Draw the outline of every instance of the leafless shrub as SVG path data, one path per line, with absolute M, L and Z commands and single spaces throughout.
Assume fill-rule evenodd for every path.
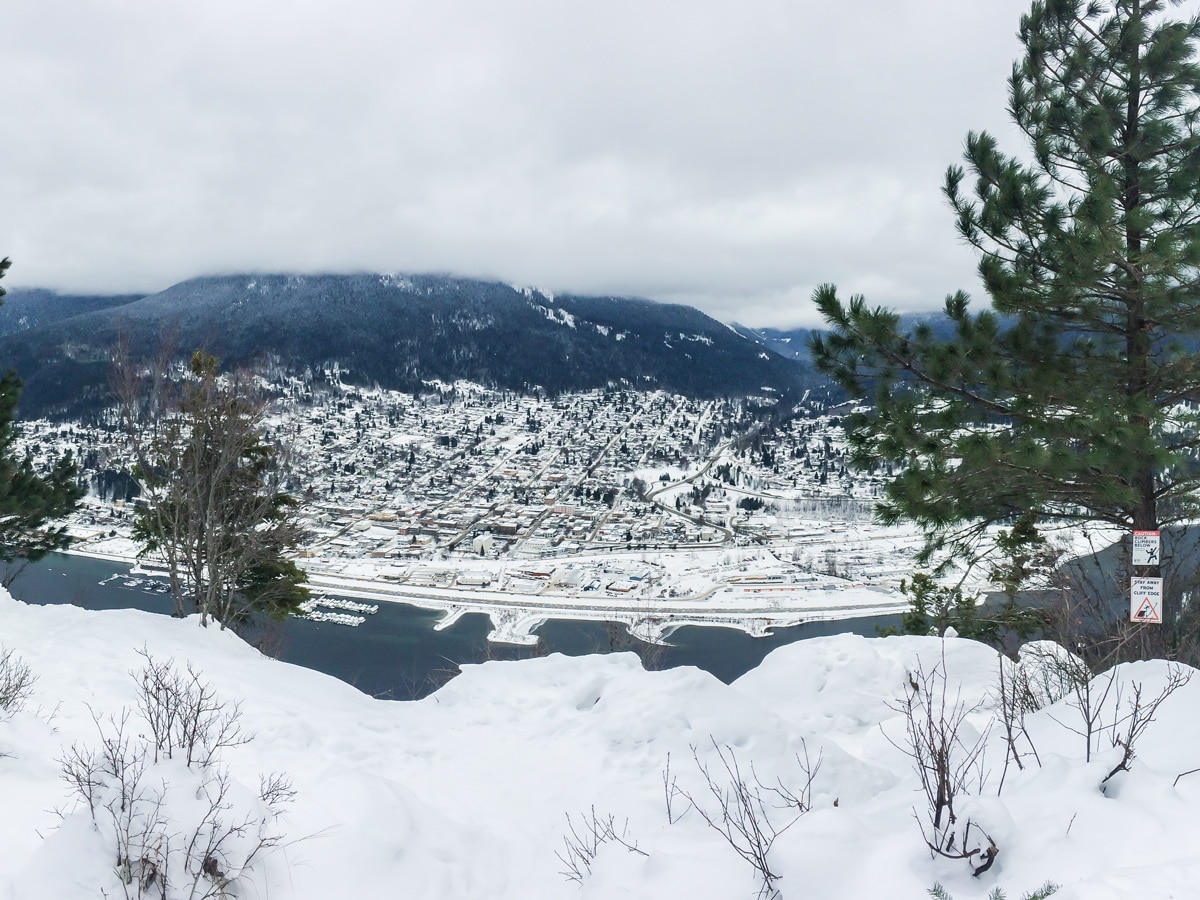
M 1010 665 L 1004 657 L 998 657 L 999 669 L 998 687 L 999 719 L 1003 731 L 1006 748 L 1005 762 L 997 790 L 998 795 L 1002 790 L 1010 761 L 1023 771 L 1025 767 L 1025 757 L 1031 756 L 1037 765 L 1041 765 L 1040 757 L 1025 724 L 1026 714 L 1038 708 L 1036 698 L 1029 684 L 1027 670 L 1023 667 Z
M 59 761 L 63 777 L 76 797 L 86 803 L 93 818 L 97 816 L 98 792 L 113 779 L 117 781 L 120 793 L 129 794 L 126 789 L 128 780 L 139 781 L 145 768 L 145 754 L 132 747 L 126 731 L 128 723 L 128 711 L 123 711 L 119 717 L 109 716 L 107 729 L 93 709 L 92 717 L 100 734 L 100 748 L 82 748 L 75 743 Z
M 1167 682 L 1156 697 L 1147 699 L 1143 698 L 1143 685 L 1139 682 L 1132 685 L 1130 696 L 1122 704 L 1121 687 L 1117 691 L 1116 708 L 1119 714 L 1106 729 L 1112 746 L 1122 748 L 1122 757 L 1100 783 L 1105 784 L 1120 771 L 1128 771 L 1130 764 L 1136 755 L 1136 743 L 1153 721 L 1161 704 L 1172 694 L 1190 681 L 1192 672 L 1177 665 L 1171 665 Z
M 62 777 L 67 783 L 73 796 L 87 805 L 90 814 L 95 820 L 97 812 L 97 792 L 107 783 L 102 779 L 99 764 L 99 758 L 96 751 L 73 744 L 58 761 Z M 60 810 L 58 815 L 66 817 L 64 813 Z
M 238 880 L 264 851 L 283 842 L 277 819 L 295 794 L 287 777 L 277 774 L 261 777 L 257 794 L 236 790 L 228 769 L 219 764 L 219 751 L 248 741 L 237 726 L 238 710 L 223 705 L 190 667 L 185 676 L 174 671 L 170 663 L 157 663 L 145 651 L 146 670 L 133 674 L 139 685 L 139 709 L 147 734 L 132 727 L 130 710 L 104 717 L 92 712 L 100 743 L 92 747 L 72 746 L 58 762 L 73 797 L 87 808 L 92 821 L 114 848 L 114 871 L 128 900 L 154 897 L 163 900 L 199 900 L 236 895 Z M 174 784 L 161 773 L 171 773 Z
M 780 896 L 775 886 L 780 877 L 771 867 L 768 857 L 775 840 L 811 808 L 812 785 L 820 766 L 821 756 L 814 762 L 810 759 L 806 745 L 797 759 L 803 778 L 795 788 L 779 780 L 773 785 L 764 784 L 751 767 L 749 778 L 745 776 L 733 748 L 710 739 L 721 765 L 717 771 L 701 759 L 696 747 L 692 748 L 693 759 L 705 783 L 708 795 L 701 794 L 699 798 L 677 784 L 668 767 L 663 771 L 669 821 L 675 822 L 693 808 L 707 825 L 721 835 L 734 851 L 753 868 L 761 881 L 760 897 L 776 898 Z M 679 816 L 674 815 L 673 800 L 681 797 L 689 807 Z M 781 809 L 786 821 L 777 824 Z
M 555 854 L 564 867 L 562 873 L 568 880 L 581 884 L 591 870 L 591 866 L 601 846 L 610 842 L 618 844 L 630 852 L 648 857 L 627 835 L 628 819 L 617 832 L 614 814 L 601 819 L 592 805 L 588 818 L 581 814 L 578 824 L 567 814 L 569 834 L 563 837 L 564 850 Z
M 1141 682 L 1126 683 L 1119 678 L 1117 668 L 1094 676 L 1085 661 L 1057 647 L 1039 652 L 1036 657 L 1037 684 L 1030 682 L 1029 667 L 1019 667 L 1014 683 L 1006 684 L 1002 666 L 1000 687 L 1001 721 L 1005 728 L 1010 758 L 1016 754 L 1013 723 L 1017 723 L 1024 737 L 1024 712 L 1045 706 L 1063 696 L 1068 698 L 1065 705 L 1079 714 L 1074 722 L 1057 715 L 1050 716 L 1055 722 L 1084 739 L 1086 762 L 1102 748 L 1106 740 L 1110 747 L 1123 749 L 1121 758 L 1102 780 L 1102 785 L 1121 771 L 1127 771 L 1136 754 L 1136 743 L 1154 719 L 1161 704 L 1172 694 L 1190 681 L 1191 671 L 1174 663 L 1170 666 L 1166 684 L 1156 696 L 1147 699 Z
M 103 751 L 93 752 L 73 747 L 62 763 L 64 775 L 77 797 L 87 803 L 95 825 L 115 844 L 115 871 L 127 899 L 157 897 L 167 900 L 196 900 L 230 895 L 232 886 L 262 852 L 283 842 L 276 821 L 292 792 L 260 797 L 263 803 L 256 808 L 239 809 L 233 798 L 229 771 L 217 766 L 197 772 L 197 785 L 173 789 L 166 780 L 154 781 L 145 746 L 131 745 L 126 734 L 102 734 Z M 174 814 L 176 795 L 185 794 L 188 808 L 198 811 L 189 821 L 180 821 Z
M 1087 669 L 1072 669 L 1072 683 L 1071 698 L 1067 702 L 1068 707 L 1076 710 L 1079 715 L 1079 722 L 1077 726 L 1064 721 L 1056 716 L 1050 716 L 1053 720 L 1068 730 L 1084 738 L 1085 744 L 1085 761 L 1091 761 L 1093 751 L 1099 749 L 1099 734 L 1102 729 L 1102 717 L 1116 683 L 1113 670 L 1093 678 Z
M 208 767 L 222 749 L 247 743 L 250 739 L 240 729 L 240 703 L 228 704 L 220 700 L 189 663 L 184 674 L 178 671 L 171 660 L 164 662 L 156 660 L 144 646 L 139 652 L 146 664 L 140 672 L 131 673 L 138 684 L 138 708 L 151 733 L 155 763 L 162 756 L 169 759 L 180 753 L 187 766 Z
M 673 824 L 685 815 L 690 808 L 690 805 L 677 815 L 674 803 L 681 794 L 676 778 L 671 771 L 671 759 L 669 751 L 662 778 L 664 794 L 664 802 L 668 820 L 668 824 Z
M 275 791 L 270 799 L 260 793 L 263 809 L 239 812 L 230 794 L 231 782 L 227 769 L 215 768 L 205 772 L 198 797 L 204 810 L 199 821 L 189 835 L 183 853 L 184 871 L 189 878 L 187 898 L 225 897 L 238 877 L 249 868 L 259 854 L 282 843 L 282 836 L 276 829 L 276 821 L 284 805 L 291 801 L 294 795 L 290 788 Z
M 94 823 L 111 835 L 115 845 L 115 870 L 127 898 L 152 896 L 151 889 L 166 890 L 165 877 L 171 839 L 163 813 L 164 784 L 160 791 L 147 784 L 148 759 L 145 742 L 135 740 L 130 734 L 128 709 L 119 715 L 102 718 L 93 711 L 92 716 L 99 733 L 99 747 L 83 748 L 75 743 L 59 761 L 63 776 L 76 798 L 86 803 Z
M 1107 783 L 1118 771 L 1127 771 L 1136 754 L 1136 743 L 1152 721 L 1161 703 L 1190 680 L 1191 672 L 1175 663 L 1170 666 L 1167 682 L 1157 696 L 1145 699 L 1142 684 L 1138 682 L 1127 684 L 1118 677 L 1118 670 L 1114 668 L 1095 676 L 1083 659 L 1059 648 L 1050 648 L 1038 653 L 1035 662 L 1040 681 L 1034 686 L 1028 680 L 1028 667 L 1022 667 L 1029 689 L 1022 700 L 1018 695 L 1013 702 L 1034 704 L 1033 708 L 1048 705 L 1061 697 L 1067 697 L 1065 705 L 1079 714 L 1075 721 L 1056 715 L 1050 716 L 1055 722 L 1084 739 L 1086 762 L 1103 747 L 1106 739 L 1110 747 L 1120 747 L 1123 751 L 1121 759 L 1100 783 Z M 1006 688 L 1001 682 L 1001 709 L 1007 729 Z M 1011 693 L 1020 694 L 1020 689 L 1012 688 Z
M 280 807 L 289 803 L 295 798 L 296 792 L 290 779 L 282 773 L 273 773 L 260 777 L 259 798 L 270 806 L 275 807 Z
M 1026 707 L 1025 712 L 1032 712 L 1049 706 L 1072 693 L 1078 681 L 1090 679 L 1093 671 L 1084 660 L 1056 643 L 1048 641 L 1036 641 L 1023 645 L 1018 652 L 1018 659 L 1021 682 L 1020 700 Z
M 811 758 L 806 741 L 801 739 L 801 752 L 794 757 L 804 778 L 794 783 L 786 783 L 778 775 L 773 785 L 767 785 L 758 779 L 757 773 L 754 773 L 756 784 L 762 789 L 776 795 L 784 809 L 793 809 L 802 814 L 812 808 L 812 789 L 823 760 L 823 753 L 819 752 L 815 760 Z
M 28 665 L 11 649 L 4 648 L 0 650 L 0 716 L 5 718 L 20 711 L 30 696 L 36 679 Z
M 927 673 L 920 664 L 910 675 L 908 690 L 904 699 L 891 707 L 905 716 L 904 744 L 891 742 L 911 759 L 926 801 L 925 815 L 914 813 L 923 838 L 931 853 L 954 859 L 966 859 L 977 876 L 991 867 L 999 850 L 984 830 L 970 820 L 960 823 L 955 808 L 957 797 L 981 791 L 985 780 L 984 751 L 990 726 L 973 741 L 964 738 L 966 718 L 978 709 L 978 704 L 968 705 L 959 694 L 950 695 L 944 658 Z M 977 842 L 972 846 L 972 827 L 987 840 L 987 846 Z

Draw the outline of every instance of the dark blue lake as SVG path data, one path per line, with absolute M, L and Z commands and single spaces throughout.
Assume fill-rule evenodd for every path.
M 728 683 L 758 664 L 771 649 L 801 639 L 845 632 L 874 635 L 880 627 L 899 624 L 899 615 L 814 623 L 782 629 L 758 639 L 733 628 L 685 627 L 675 631 L 667 648 L 649 645 L 630 637 L 620 624 L 549 620 L 537 630 L 541 642 L 532 648 L 490 644 L 486 639 L 491 624 L 484 614 L 467 614 L 445 631 L 433 630 L 443 613 L 387 602 L 359 628 L 292 618 L 246 637 L 261 643 L 264 650 L 281 659 L 333 675 L 372 695 L 402 700 L 423 696 L 454 675 L 459 665 L 493 659 L 516 659 L 556 652 L 572 655 L 629 650 L 639 653 L 649 667 L 667 668 L 689 664 L 706 670 Z M 173 612 L 169 596 L 153 589 L 163 583 L 150 579 L 129 586 L 129 566 L 83 557 L 55 554 L 29 566 L 11 583 L 10 592 L 18 599 L 37 604 L 69 603 L 92 609 L 134 608 L 164 614 Z

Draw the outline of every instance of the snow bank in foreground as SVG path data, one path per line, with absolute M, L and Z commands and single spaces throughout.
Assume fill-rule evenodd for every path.
M 1061 898 L 1189 898 L 1200 880 L 1193 811 L 1200 800 L 1200 774 L 1175 778 L 1200 764 L 1200 679 L 1173 692 L 1140 738 L 1130 769 L 1100 784 L 1122 755 L 1106 734 L 1096 734 L 1088 762 L 1077 701 L 1068 696 L 1026 718 L 1022 771 L 1009 764 L 1000 796 L 995 796 L 1007 755 L 997 716 L 999 657 L 984 646 L 960 640 L 842 636 L 788 644 L 730 687 L 695 668 L 646 673 L 631 654 L 472 665 L 434 695 L 417 702 L 377 701 L 330 677 L 264 658 L 229 633 L 132 611 L 91 612 L 68 606 L 27 606 L 0 595 L 0 645 L 16 652 L 38 678 L 23 709 L 0 722 L 0 898 L 136 897 L 139 882 L 123 885 L 115 872 L 112 829 L 71 796 L 57 760 L 95 746 L 123 708 L 131 711 L 125 732 L 134 749 L 150 731 L 136 712 L 143 649 L 179 674 L 189 663 L 220 699 L 241 703 L 241 724 L 254 740 L 219 751 L 231 805 L 256 835 L 283 836 L 255 856 L 233 886 L 242 898 L 656 898 L 753 898 L 762 886 L 756 871 L 701 816 L 719 807 L 696 762 L 705 765 L 718 792 L 729 790 L 728 766 L 765 802 L 757 815 L 780 831 L 765 859 L 777 889 L 788 898 L 915 898 L 939 881 L 956 900 L 984 897 L 998 885 L 1013 899 L 1053 880 Z M 999 852 L 992 867 L 975 879 L 966 861 L 930 857 L 917 824 L 925 803 L 905 747 L 905 708 L 942 670 L 949 673 L 944 703 L 972 708 L 958 730 L 965 747 L 979 739 L 987 754 L 957 805 L 958 816 L 994 840 Z M 148 765 L 144 783 L 166 818 L 160 837 L 176 854 L 206 811 L 205 774 L 176 757 Z M 1116 721 L 1140 682 L 1144 706 L 1171 678 L 1166 664 L 1144 663 L 1120 668 L 1121 707 L 1112 689 L 1097 722 Z M 296 794 L 277 819 L 257 796 L 260 774 L 285 771 Z M 187 868 L 175 854 L 169 870 L 169 895 L 188 897 Z M 782 786 L 813 808 L 788 828 L 794 814 L 768 786 Z M 199 896 L 219 882 L 212 871 L 193 876 Z M 237 875 L 222 861 L 220 878 Z

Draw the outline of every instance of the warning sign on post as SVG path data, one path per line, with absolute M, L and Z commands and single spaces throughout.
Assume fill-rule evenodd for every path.
M 1156 577 L 1133 577 L 1131 581 L 1131 621 L 1152 624 L 1162 624 L 1162 609 L 1163 579 Z
M 1134 531 L 1132 542 L 1132 566 L 1156 566 L 1160 564 L 1160 531 Z

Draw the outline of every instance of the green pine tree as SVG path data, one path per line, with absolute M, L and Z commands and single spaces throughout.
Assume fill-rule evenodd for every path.
M 1044 0 L 1021 19 L 1019 36 L 1025 51 L 1009 78 L 1009 112 L 1030 145 L 1024 156 L 1006 156 L 988 133 L 968 134 L 964 168 L 950 167 L 944 187 L 961 235 L 980 255 L 979 271 L 992 308 L 972 313 L 962 291 L 945 301 L 950 335 L 940 338 L 928 324 L 905 329 L 895 311 L 869 308 L 861 295 L 843 303 L 829 284 L 818 289 L 814 299 L 832 330 L 810 344 L 818 367 L 874 406 L 846 422 L 854 460 L 860 467 L 885 460 L 902 466 L 880 509 L 883 521 L 913 520 L 924 528 L 932 546 L 968 550 L 987 525 L 1020 519 L 1099 520 L 1127 529 L 1149 530 L 1197 518 L 1200 479 L 1200 161 L 1200 68 L 1194 59 L 1200 20 L 1172 21 L 1163 12 L 1177 0 Z M 1174 628 L 1179 606 L 1166 606 L 1167 632 Z
M 36 560 L 53 550 L 62 549 L 70 542 L 64 527 L 47 527 L 47 523 L 71 512 L 84 492 L 76 481 L 76 468 L 69 454 L 58 460 L 49 473 L 39 475 L 29 454 L 19 459 L 14 452 L 16 439 L 15 410 L 20 394 L 21 382 L 14 371 L 10 370 L 0 377 L 0 560 L 7 564 L 17 559 Z M 0 279 L 12 264 L 8 258 L 0 259 Z M 0 299 L 7 292 L 0 286 Z

